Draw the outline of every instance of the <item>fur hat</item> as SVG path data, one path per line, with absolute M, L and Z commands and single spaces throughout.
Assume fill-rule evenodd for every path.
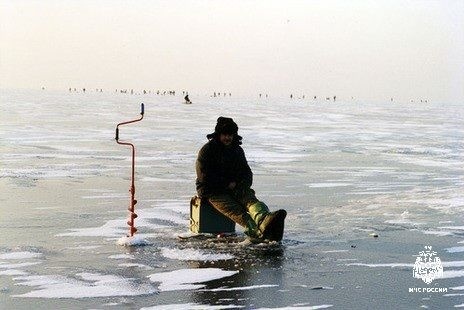
M 238 133 L 238 127 L 236 123 L 234 122 L 232 118 L 222 117 L 222 116 L 217 119 L 217 123 L 215 127 L 215 133 L 220 134 L 231 134 L 233 135 Z
M 237 144 L 241 144 L 242 137 L 238 135 L 238 125 L 234 122 L 232 118 L 229 118 L 220 116 L 217 120 L 217 124 L 216 124 L 214 133 L 206 135 L 208 139 L 218 138 L 220 134 L 230 134 L 235 135 L 234 140 Z

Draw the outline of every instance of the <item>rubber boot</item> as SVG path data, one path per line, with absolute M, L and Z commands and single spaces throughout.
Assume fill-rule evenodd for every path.
M 280 210 L 273 212 L 269 212 L 269 208 L 262 202 L 257 202 L 248 206 L 248 212 L 253 220 L 256 224 L 261 235 L 263 239 L 267 239 L 273 241 L 281 241 L 283 236 L 284 225 L 284 221 L 287 213 L 285 210 Z
M 244 233 L 252 240 L 255 239 L 262 239 L 262 235 L 258 228 L 258 227 L 255 222 L 254 222 L 250 216 L 248 216 L 247 225 L 246 225 Z
M 259 230 L 254 220 L 250 216 L 246 209 L 235 200 L 228 195 L 217 195 L 212 197 L 208 198 L 208 202 L 219 212 L 227 217 L 236 223 L 245 228 L 245 234 L 252 239 L 261 239 L 262 235 Z

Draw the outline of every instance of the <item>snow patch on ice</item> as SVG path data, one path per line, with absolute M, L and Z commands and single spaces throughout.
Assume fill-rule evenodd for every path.
M 157 291 L 149 284 L 141 284 L 134 281 L 130 278 L 125 278 L 113 275 L 103 275 L 95 273 L 80 273 L 76 275 L 84 280 L 80 280 L 59 275 L 38 275 L 17 277 L 12 280 L 18 281 L 17 285 L 32 286 L 36 286 L 40 288 L 24 294 L 16 295 L 12 297 L 44 298 L 72 298 L 76 299 L 83 298 L 101 297 L 122 296 L 134 296 L 152 294 Z
M 137 214 L 139 215 L 138 219 L 154 219 L 167 221 L 176 224 L 184 226 L 188 224 L 188 217 L 183 213 L 178 212 L 170 208 L 155 207 L 152 209 L 143 209 L 138 211 Z M 182 209 L 188 209 L 188 201 L 186 201 Z
M 445 267 L 464 267 L 464 261 L 442 261 L 442 265 Z
M 33 258 L 37 258 L 42 256 L 42 253 L 35 253 L 27 251 L 23 251 L 21 252 L 14 252 L 2 254 L 0 254 L 0 259 L 9 260 L 29 259 Z
M 202 288 L 206 285 L 202 284 L 198 284 L 231 276 L 238 273 L 238 271 L 228 271 L 217 268 L 200 268 L 196 269 L 183 269 L 160 273 L 152 274 L 147 277 L 153 282 L 160 282 L 158 289 L 161 291 L 190 290 Z
M 446 270 L 448 271 L 443 271 L 443 276 L 439 278 L 453 278 L 464 277 L 464 270 Z
M 458 230 L 464 230 L 464 226 L 445 226 L 443 227 L 439 227 L 437 228 L 443 229 Z
M 400 267 L 409 267 L 413 268 L 414 264 L 402 263 L 380 263 L 376 264 L 358 263 L 348 263 L 350 264 L 346 264 L 346 266 L 361 266 L 373 268 L 382 267 L 389 267 L 393 268 Z M 443 261 L 441 262 L 443 267 L 464 267 L 464 261 Z
M 445 236 L 452 235 L 452 233 L 448 231 L 438 231 L 430 230 L 428 231 L 422 231 L 422 233 L 429 235 Z
M 11 263 L 13 264 L 0 263 L 0 269 L 10 269 L 26 267 L 35 265 L 40 264 L 42 263 L 40 262 L 25 262 L 23 263 Z
M 132 255 L 128 254 L 115 254 L 117 255 L 112 255 L 107 258 L 114 259 L 134 259 L 136 258 Z
M 413 226 L 424 225 L 424 223 L 411 221 L 409 218 L 410 216 L 409 211 L 405 211 L 400 214 L 383 214 L 389 216 L 393 216 L 397 217 L 395 219 L 387 220 L 384 222 L 388 224 L 400 225 L 404 225 Z
M 8 269 L 6 270 L 0 271 L 0 275 L 14 276 L 19 275 L 24 275 L 28 274 L 24 271 L 15 269 Z
M 143 227 L 156 230 L 157 229 L 166 228 L 168 225 L 155 224 L 151 223 L 149 219 L 153 219 L 165 221 L 184 226 L 188 224 L 188 218 L 183 214 L 167 208 L 154 208 L 152 209 L 146 209 L 136 210 L 138 217 L 135 223 L 136 228 Z M 128 228 L 125 217 L 120 219 L 110 220 L 101 226 L 99 227 L 77 228 L 69 229 L 70 232 L 57 234 L 58 237 L 118 237 L 126 234 Z M 142 245 L 140 244 L 129 244 L 132 245 Z M 128 242 L 131 240 L 123 240 Z
M 149 242 L 141 237 L 136 235 L 137 236 L 127 237 L 120 237 L 122 238 L 118 239 L 117 244 L 121 246 L 145 246 L 150 244 Z
M 162 256 L 170 259 L 174 259 L 186 261 L 212 261 L 225 260 L 229 260 L 234 258 L 234 256 L 227 254 L 216 254 L 206 253 L 199 250 L 190 248 L 188 249 L 177 249 L 169 248 L 163 247 L 165 248 L 161 248 L 161 252 Z
M 445 250 L 450 253 L 457 253 L 464 252 L 464 246 L 459 246 L 461 247 L 454 247 L 446 248 Z
M 127 230 L 127 225 L 124 219 L 119 219 L 117 220 L 111 220 L 99 227 L 80 228 L 72 229 L 68 229 L 72 232 L 58 234 L 55 236 L 61 237 L 65 236 L 78 237 L 117 237 L 123 235 Z
M 350 264 L 346 264 L 346 266 L 361 266 L 373 268 L 380 267 L 389 267 L 393 268 L 400 267 L 411 267 L 411 269 L 414 265 L 415 264 L 399 263 L 383 263 L 375 264 L 357 263 L 348 263 Z

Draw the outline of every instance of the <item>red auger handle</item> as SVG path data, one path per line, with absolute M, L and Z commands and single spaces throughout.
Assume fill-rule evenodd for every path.
M 115 140 L 118 141 L 119 139 L 119 126 L 122 125 L 128 124 L 142 120 L 144 114 L 145 106 L 144 108 L 144 103 L 141 103 L 141 113 L 139 113 L 143 116 L 139 119 L 133 120 L 125 122 L 119 123 L 116 128 L 115 136 Z

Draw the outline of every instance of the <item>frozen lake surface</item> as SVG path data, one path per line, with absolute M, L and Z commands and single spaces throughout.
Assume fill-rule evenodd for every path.
M 420 308 L 445 309 L 464 306 L 464 105 L 435 103 L 404 103 L 334 102 L 280 98 L 257 99 L 228 97 L 212 98 L 191 93 L 192 105 L 184 105 L 180 96 L 134 95 L 115 93 L 77 93 L 42 91 L 1 91 L 0 105 L 0 309 L 269 309 L 405 309 Z M 217 116 L 231 116 L 238 123 L 248 161 L 254 173 L 254 187 L 258 197 L 273 209 L 284 208 L 289 212 L 282 246 L 247 246 L 208 242 L 179 242 L 175 236 L 188 230 L 188 204 L 195 191 L 194 164 L 198 150 L 207 141 L 205 135 L 213 131 Z M 138 235 L 151 243 L 147 246 L 128 248 L 115 244 L 125 233 L 130 180 L 130 150 L 114 142 L 114 131 L 117 123 L 138 117 L 141 102 L 146 103 L 144 121 L 120 129 L 120 140 L 132 140 L 137 147 L 136 206 Z M 443 264 L 443 276 L 429 284 L 413 277 L 413 266 L 423 246 L 431 246 Z M 409 288 L 447 288 L 446 292 L 410 293 Z

